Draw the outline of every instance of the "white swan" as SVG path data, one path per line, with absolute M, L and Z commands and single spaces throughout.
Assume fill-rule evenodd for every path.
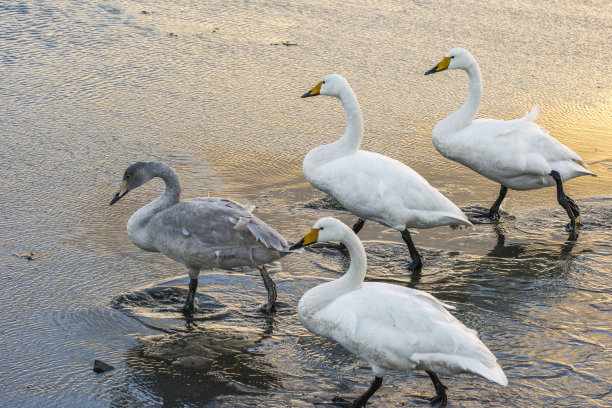
M 180 201 L 181 188 L 178 177 L 172 168 L 160 162 L 137 162 L 126 168 L 120 188 L 110 203 L 112 205 L 130 191 L 144 184 L 153 178 L 158 177 L 165 181 L 165 191 L 161 196 L 135 212 L 128 221 L 127 230 L 130 240 L 137 246 L 145 251 L 160 252 L 172 259 L 186 265 L 190 279 L 189 291 L 183 311 L 187 314 L 194 313 L 194 301 L 200 269 L 231 268 L 242 266 L 253 266 L 258 267 L 268 293 L 268 303 L 263 309 L 267 313 L 272 312 L 277 295 L 275 285 L 263 265 L 276 260 L 290 252 L 285 238 L 236 202 L 227 199 L 207 197 Z
M 363 132 L 362 116 L 356 97 L 348 83 L 344 78 L 336 74 L 326 75 L 311 91 L 304 94 L 301 98 L 319 95 L 328 95 L 336 97 L 342 102 L 346 118 L 346 129 L 344 135 L 338 140 L 332 143 L 314 148 L 307 154 L 303 162 L 303 173 L 310 183 L 317 188 L 331 195 L 349 211 L 360 218 L 353 228 L 356 233 L 361 229 L 365 220 L 372 220 L 399 231 L 408 246 L 412 261 L 407 268 L 414 270 L 419 269 L 422 264 L 421 258 L 412 241 L 408 228 L 428 228 L 446 225 L 465 225 L 472 226 L 460 209 L 407 165 L 383 155 L 359 149 Z
M 461 48 L 451 49 L 439 64 L 424 74 L 427 75 L 447 69 L 461 69 L 467 72 L 469 80 L 469 90 L 467 100 L 460 109 L 437 124 L 434 129 L 432 138 L 434 146 L 444 156 L 468 167 L 480 174 L 501 184 L 500 194 L 487 215 L 490 219 L 499 217 L 499 207 L 505 196 L 508 188 L 516 190 L 528 190 L 557 185 L 557 201 L 566 211 L 570 219 L 568 230 L 575 231 L 576 223 L 580 221 L 578 206 L 563 192 L 563 181 L 585 175 L 595 175 L 588 170 L 585 162 L 574 152 L 549 135 L 547 131 L 533 122 L 538 112 L 536 107 L 523 118 L 508 121 L 489 119 L 474 120 L 480 106 L 482 95 L 482 80 L 477 62 L 469 52 Z
M 350 255 L 350 266 L 344 275 L 336 280 L 322 284 L 306 292 L 299 301 L 298 310 L 299 318 L 306 328 L 315 333 L 334 340 L 371 365 L 375 378 L 368 390 L 352 402 L 334 399 L 335 405 L 355 407 L 364 407 L 367 401 L 382 384 L 382 377 L 389 371 L 425 370 L 429 375 L 436 390 L 436 396 L 429 401 L 433 403 L 446 403 L 446 388 L 438 378 L 437 374 L 450 375 L 467 372 L 478 375 L 503 385 L 507 385 L 507 380 L 495 357 L 479 339 L 476 332 L 466 327 L 446 310 L 454 308 L 444 304 L 428 293 L 401 286 L 376 282 L 363 282 L 366 272 L 367 264 L 365 251 L 357 235 L 348 227 L 335 218 L 322 218 L 316 222 L 311 231 L 291 248 L 298 248 L 320 241 L 339 240 L 347 247 Z

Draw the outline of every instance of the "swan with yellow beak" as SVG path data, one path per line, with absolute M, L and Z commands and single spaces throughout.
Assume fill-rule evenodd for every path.
M 453 307 L 441 302 L 428 293 L 407 287 L 378 282 L 363 282 L 366 274 L 367 262 L 365 250 L 356 234 L 347 226 L 335 218 L 320 218 L 304 238 L 290 249 L 297 249 L 317 242 L 340 241 L 349 250 L 350 266 L 343 276 L 337 279 L 312 288 L 303 295 L 298 304 L 298 315 L 303 325 L 314 333 L 336 341 L 359 358 L 368 362 L 372 368 L 375 377 L 368 390 L 353 401 L 349 401 L 336 397 L 331 405 L 346 407 L 363 407 L 381 385 L 384 377 L 388 371 L 402 371 L 423 370 L 427 372 L 433 383 L 437 395 L 430 400 L 432 404 L 444 404 L 447 400 L 446 389 L 437 375 L 453 375 L 461 373 L 471 373 L 505 386 L 508 382 L 495 357 L 478 337 L 476 332 L 468 328 L 447 311 Z

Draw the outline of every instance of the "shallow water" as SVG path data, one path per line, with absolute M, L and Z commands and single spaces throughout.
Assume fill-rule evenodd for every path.
M 453 46 L 467 47 L 480 62 L 485 87 L 480 117 L 513 118 L 538 105 L 541 110 L 537 122 L 583 157 L 598 178 L 584 177 L 566 183 L 566 191 L 580 205 L 583 224 L 577 241 L 567 240 L 565 212 L 556 204 L 554 189 L 508 193 L 500 223 L 477 223 L 475 231 L 440 228 L 415 232 L 414 238 L 425 259 L 421 277 L 410 277 L 405 270 L 408 254 L 397 233 L 369 222 L 360 234 L 368 251 L 369 279 L 414 286 L 458 307 L 455 316 L 475 330 L 498 358 L 510 382 L 505 388 L 468 375 L 441 379 L 449 388 L 450 406 L 608 406 L 612 404 L 611 306 L 612 224 L 612 93 L 608 51 L 612 13 L 606 2 L 514 2 L 511 6 L 476 2 L 319 2 L 137 2 L 120 0 L 100 1 L 7 1 L 0 4 L 0 167 L 1 171 L 0 274 L 0 406 L 308 406 L 336 395 L 357 396 L 371 380 L 369 368 L 332 342 L 313 335 L 299 324 L 295 308 L 303 291 L 340 275 L 349 264 L 341 254 L 323 249 L 285 258 L 269 267 L 279 293 L 279 310 L 269 318 L 257 311 L 266 294 L 257 270 L 218 271 L 200 276 L 199 313 L 188 323 L 178 312 L 188 279 L 182 267 L 159 254 L 144 253 L 129 242 L 124 227 L 131 213 L 160 193 L 161 183 L 152 182 L 108 207 L 125 167 L 135 160 L 162 160 L 178 170 L 186 198 L 210 194 L 257 205 L 256 214 L 292 240 L 299 239 L 321 215 L 334 215 L 351 224 L 355 218 L 323 205 L 322 196 L 301 175 L 301 160 L 310 148 L 337 138 L 345 126 L 341 106 L 334 98 L 298 98 L 329 71 L 345 75 L 359 98 L 365 121 L 364 147 L 408 163 L 472 216 L 492 205 L 499 186 L 438 154 L 430 143 L 433 125 L 463 104 L 467 89 L 466 75 L 457 71 L 423 76 Z M 392 373 L 371 401 L 373 406 L 427 406 L 434 389 L 426 374 Z M 116 367 L 110 373 L 96 374 L 90 368 L 97 357 Z M 33 251 L 33 261 L 16 255 Z

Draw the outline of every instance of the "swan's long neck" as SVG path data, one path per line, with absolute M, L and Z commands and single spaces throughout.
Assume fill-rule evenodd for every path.
M 441 136 L 453 134 L 470 125 L 473 121 L 479 109 L 482 97 L 482 80 L 480 70 L 475 60 L 466 70 L 469 80 L 469 87 L 467 100 L 460 109 L 449 116 L 439 123 L 434 130 L 434 136 Z
M 340 139 L 328 144 L 316 147 L 309 152 L 304 159 L 303 166 L 304 173 L 308 180 L 318 188 L 326 191 L 325 184 L 327 180 L 327 174 L 320 173 L 320 166 L 343 156 L 352 154 L 359 149 L 361 143 L 363 132 L 363 121 L 357 98 L 349 86 L 337 97 L 341 100 L 345 114 L 346 122 L 346 128 L 344 134 Z
M 335 281 L 339 283 L 349 291 L 355 290 L 361 287 L 361 285 L 366 275 L 367 265 L 367 259 L 364 247 L 358 237 L 350 228 L 346 227 L 346 231 L 342 240 L 341 241 L 346 247 L 349 253 L 350 259 L 350 264 L 348 269 L 344 275 Z
M 306 157 L 304 163 L 308 168 L 312 167 L 313 172 L 319 164 L 325 163 L 345 155 L 354 153 L 360 146 L 363 134 L 363 119 L 356 96 L 350 87 L 346 87 L 337 97 L 341 101 L 345 113 L 346 125 L 345 131 L 343 135 L 340 139 L 328 144 L 317 147 L 310 151 Z
M 156 251 L 156 249 L 150 246 L 150 239 L 147 235 L 146 225 L 153 216 L 179 202 L 181 190 L 179 179 L 175 172 L 169 167 L 160 163 L 151 162 L 146 164 L 148 165 L 151 178 L 160 177 L 165 183 L 165 190 L 162 195 L 143 207 L 136 211 L 130 218 L 127 225 L 127 231 L 131 241 L 136 245 L 145 250 L 152 251 Z
M 161 178 L 165 183 L 165 190 L 158 200 L 158 211 L 169 207 L 179 202 L 180 198 L 181 190 L 180 182 L 176 174 L 173 169 L 160 163 L 154 163 L 152 176 Z
M 365 251 L 358 237 L 346 226 L 347 230 L 341 240 L 348 250 L 350 258 L 350 266 L 343 276 L 333 281 L 318 286 L 306 292 L 300 301 L 298 307 L 300 316 L 306 325 L 309 325 L 311 317 L 337 298 L 347 293 L 360 289 L 366 274 L 367 266 L 367 260 Z
M 351 88 L 346 88 L 339 97 L 342 103 L 345 114 L 346 124 L 346 128 L 342 137 L 338 142 L 339 147 L 348 152 L 352 152 L 357 150 L 361 144 L 363 133 L 363 120 L 359 105 L 356 96 Z

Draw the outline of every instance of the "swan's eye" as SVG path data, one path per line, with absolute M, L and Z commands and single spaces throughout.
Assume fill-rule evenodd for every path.
M 324 228 L 325 227 L 320 227 L 319 230 L 323 230 Z
M 325 84 L 325 81 L 322 81 L 322 84 Z
M 449 57 L 452 59 L 456 57 L 454 56 Z
M 130 177 L 130 175 L 126 175 L 125 178 L 127 181 Z

